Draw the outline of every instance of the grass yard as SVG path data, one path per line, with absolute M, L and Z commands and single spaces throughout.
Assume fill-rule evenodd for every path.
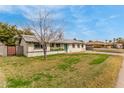
M 121 65 L 122 59 L 122 57 L 118 56 L 114 56 L 98 54 L 85 54 L 82 53 L 78 54 L 64 54 L 54 55 L 48 56 L 48 59 L 46 60 L 43 59 L 43 57 L 34 57 L 30 58 L 22 57 L 1 57 L 0 60 L 0 66 L 2 71 L 5 75 L 6 79 L 6 87 L 27 87 L 40 88 L 40 87 L 47 88 L 47 87 L 54 88 L 52 87 L 57 88 L 59 87 L 64 88 L 76 88 L 93 87 L 91 88 L 98 87 L 114 87 L 116 82 L 119 70 Z

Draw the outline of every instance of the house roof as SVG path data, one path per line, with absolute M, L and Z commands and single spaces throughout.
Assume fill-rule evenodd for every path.
M 96 44 L 103 45 L 105 43 L 101 41 L 91 41 L 93 42 L 88 42 L 85 44 L 89 45 Z
M 22 38 L 27 42 L 38 42 L 37 38 L 35 36 L 31 35 L 22 35 Z
M 71 43 L 69 44 L 74 43 L 84 43 L 82 42 L 77 40 L 73 40 L 65 39 L 63 40 L 53 41 L 50 43 Z
M 100 45 L 112 45 L 114 43 L 108 43 L 110 42 L 105 43 L 107 42 L 97 41 L 91 41 L 93 42 L 88 42 L 85 44 L 90 45 L 95 45 L 93 44 Z
M 37 42 L 38 44 L 38 38 L 37 40 L 36 36 L 32 35 L 22 35 L 22 38 L 27 42 L 35 42 L 33 43 Z M 63 40 L 52 41 L 49 43 L 66 43 L 64 44 L 69 43 L 71 44 L 72 43 L 79 43 L 79 44 L 83 43 L 83 42 L 76 40 L 63 39 Z

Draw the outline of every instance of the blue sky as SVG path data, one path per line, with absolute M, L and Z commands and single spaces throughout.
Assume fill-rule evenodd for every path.
M 45 9 L 53 13 L 54 15 L 54 17 L 58 22 L 64 20 L 64 24 L 65 31 L 64 29 L 65 37 L 66 38 L 71 38 L 71 39 L 75 38 L 85 40 L 103 40 L 110 39 L 118 37 L 124 37 L 124 6 L 102 6 L 99 5 L 95 6 L 0 6 L 0 22 L 5 22 L 13 25 L 17 25 L 19 28 L 23 26 L 27 22 L 31 20 L 31 16 L 36 16 L 36 13 L 39 8 L 41 9 Z

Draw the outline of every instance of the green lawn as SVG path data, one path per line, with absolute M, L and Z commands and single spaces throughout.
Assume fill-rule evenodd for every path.
M 76 87 L 74 88 L 87 87 L 114 87 L 117 79 L 117 77 L 120 67 L 122 61 L 122 57 L 118 56 L 114 56 L 98 54 L 85 54 L 82 53 L 78 54 L 66 54 L 54 55 L 48 56 L 48 59 L 46 60 L 43 59 L 43 57 L 36 57 L 32 58 L 22 57 L 6 57 L 0 58 L 0 66 L 2 71 L 5 75 L 6 79 L 6 87 L 32 87 L 36 88 L 43 87 L 50 87 L 54 88 L 53 87 L 57 88 L 58 87 L 64 88 L 66 87 L 71 88 Z

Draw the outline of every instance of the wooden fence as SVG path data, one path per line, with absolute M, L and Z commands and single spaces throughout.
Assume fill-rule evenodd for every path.
M 16 46 L 16 55 L 21 56 L 19 55 L 23 55 L 23 46 Z
M 0 56 L 15 56 L 15 55 L 19 56 L 23 55 L 23 46 L 9 46 L 1 45 L 0 48 Z

